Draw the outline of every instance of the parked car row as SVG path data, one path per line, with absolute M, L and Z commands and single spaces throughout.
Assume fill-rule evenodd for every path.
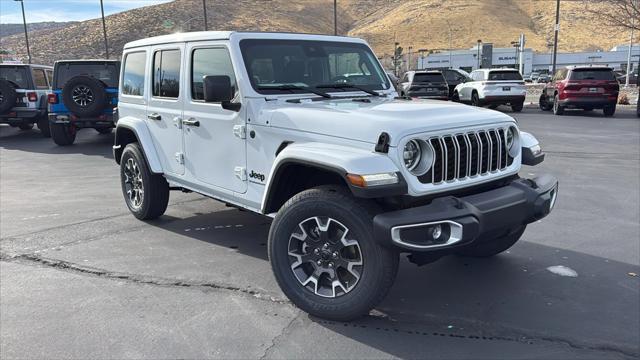
M 113 60 L 66 60 L 56 62 L 53 67 L 37 65 L 0 64 L 0 123 L 5 123 L 23 130 L 31 130 L 35 123 L 44 137 L 51 137 L 56 144 L 63 146 L 72 144 L 75 140 L 76 132 L 83 128 L 92 128 L 103 134 L 111 133 L 117 120 L 116 110 L 118 97 L 120 62 Z

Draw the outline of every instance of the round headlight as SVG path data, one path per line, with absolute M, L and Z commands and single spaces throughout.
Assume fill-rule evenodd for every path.
M 434 156 L 431 148 L 424 140 L 413 139 L 406 143 L 403 152 L 403 160 L 405 166 L 410 173 L 416 176 L 421 176 L 427 173 L 433 164 Z
M 517 143 L 518 143 L 517 139 L 518 135 L 517 129 L 513 126 L 512 126 L 508 128 L 506 135 L 506 145 L 510 155 L 514 157 L 517 155 Z
M 414 170 L 418 166 L 421 156 L 421 148 L 417 140 L 411 140 L 404 146 L 403 157 L 404 163 L 406 168 L 410 171 Z

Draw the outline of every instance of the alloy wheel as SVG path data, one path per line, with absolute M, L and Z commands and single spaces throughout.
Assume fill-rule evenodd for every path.
M 79 85 L 74 87 L 72 91 L 72 99 L 78 106 L 85 107 L 92 103 L 94 100 L 94 95 L 91 89 L 84 85 Z
M 142 204 L 144 196 L 144 188 L 141 169 L 134 158 L 128 158 L 124 167 L 125 180 L 124 178 L 127 199 L 131 206 L 136 209 L 140 208 Z
M 288 251 L 290 267 L 294 275 L 300 284 L 308 290 L 319 296 L 333 298 L 347 294 L 354 288 L 362 276 L 363 262 L 362 252 L 358 240 L 350 238 L 349 229 L 344 225 L 331 217 L 312 217 L 300 222 L 289 238 Z

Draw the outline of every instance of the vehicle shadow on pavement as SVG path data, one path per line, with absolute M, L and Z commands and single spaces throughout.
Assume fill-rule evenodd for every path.
M 210 244 L 235 250 L 239 253 L 257 258 L 268 262 L 267 247 L 268 232 L 272 219 L 252 213 L 233 209 L 223 211 L 218 211 L 202 214 L 183 219 L 179 219 L 171 216 L 165 215 L 148 223 L 153 226 L 184 236 Z
M 16 128 L 5 126 L 0 126 L 0 149 L 9 150 L 16 150 L 28 152 L 47 154 L 80 154 L 92 156 L 102 156 L 106 158 L 113 159 L 112 146 L 114 142 L 114 138 L 112 134 L 101 135 L 92 129 L 83 129 L 78 132 L 76 140 L 74 144 L 69 146 L 59 146 L 55 144 L 51 138 L 45 138 L 41 135 L 40 131 L 36 129 L 25 131 L 21 131 Z
M 545 343 L 566 344 L 588 351 L 612 351 L 612 354 L 626 356 L 638 354 L 640 286 L 640 266 L 619 262 L 568 250 L 521 241 L 507 252 L 489 259 L 468 258 L 449 256 L 422 267 L 409 263 L 403 254 L 395 284 L 386 298 L 369 316 L 349 323 L 335 322 L 309 317 L 327 330 L 347 337 L 396 357 L 415 357 L 418 349 L 425 344 L 424 336 L 465 339 L 475 344 L 482 341 L 486 346 L 499 345 L 491 342 Z M 178 220 L 164 217 L 149 224 L 172 232 L 214 245 L 234 249 L 239 254 L 265 261 L 258 269 L 266 272 L 269 267 L 266 248 L 270 219 L 246 212 L 231 210 L 202 214 Z M 257 288 L 268 288 L 276 284 L 259 283 Z
M 640 271 L 640 267 L 580 253 L 521 241 L 508 252 L 489 259 L 476 259 L 451 256 L 420 268 L 403 260 L 394 286 L 386 298 L 371 315 L 349 324 L 313 319 L 326 328 L 400 358 L 415 357 L 417 348 L 425 341 L 424 337 L 454 337 L 466 339 L 477 344 L 488 341 L 555 342 L 586 349 L 612 351 L 624 356 L 640 354 L 638 346 L 640 310 L 640 278 L 636 276 Z M 564 276 L 550 272 L 549 267 L 556 271 Z M 571 278 L 571 269 L 578 274 Z M 468 352 L 466 356 L 476 357 Z

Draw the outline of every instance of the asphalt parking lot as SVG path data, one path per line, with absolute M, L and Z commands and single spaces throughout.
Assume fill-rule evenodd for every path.
M 640 276 L 640 231 L 640 121 L 630 109 L 620 109 L 614 118 L 603 118 L 601 112 L 568 114 L 559 118 L 530 107 L 515 115 L 522 129 L 536 134 L 547 153 L 547 160 L 536 168 L 524 167 L 521 176 L 551 172 L 560 179 L 560 198 L 552 216 L 529 226 L 522 240 L 508 252 L 492 259 L 445 258 L 421 268 L 402 260 L 396 284 L 385 301 L 370 316 L 352 323 L 336 323 L 313 318 L 291 306 L 275 283 L 267 259 L 266 244 L 269 220 L 196 195 L 172 192 L 167 214 L 154 222 L 140 222 L 128 213 L 120 192 L 118 169 L 111 155 L 112 136 L 83 129 L 74 146 L 61 148 L 35 130 L 26 132 L 0 125 L 0 358 L 417 358 L 468 358 L 615 359 L 640 357 Z M 559 274 L 548 270 L 555 266 L 567 267 Z

